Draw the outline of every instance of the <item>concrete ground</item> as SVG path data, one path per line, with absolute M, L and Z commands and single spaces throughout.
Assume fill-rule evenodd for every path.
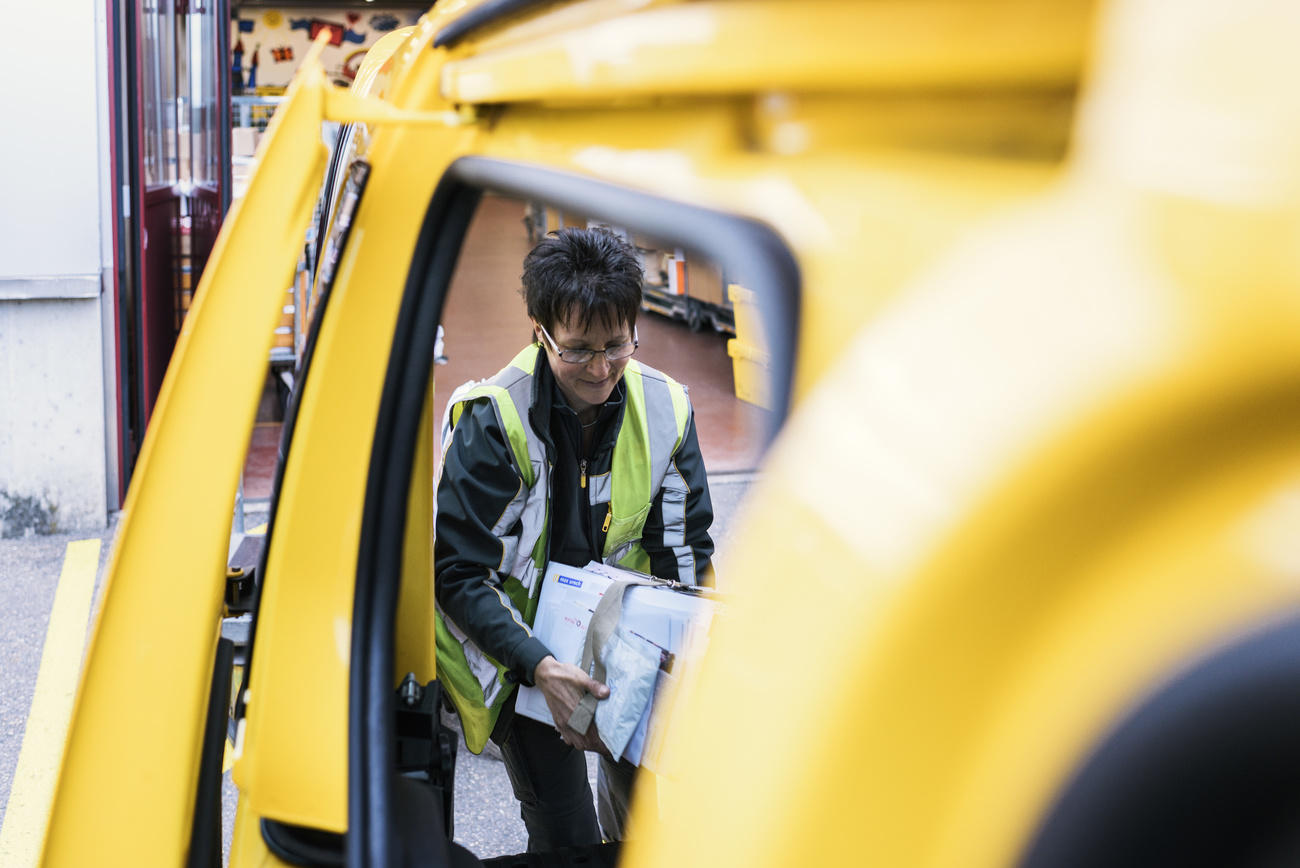
M 90 539 L 99 544 L 93 583 L 80 592 L 88 598 L 60 608 L 73 612 L 73 623 L 59 635 L 79 658 L 78 643 L 83 642 L 91 622 L 84 613 L 99 596 L 100 584 L 116 527 L 115 520 L 100 532 L 27 537 L 0 540 L 0 660 L 7 688 L 0 692 L 0 864 L 18 866 L 28 864 L 39 848 L 44 822 L 32 822 L 33 801 L 47 800 L 62 735 L 33 728 L 23 764 L 19 763 L 34 698 L 55 600 L 69 544 Z M 76 658 L 67 668 L 51 667 L 42 690 L 43 708 L 53 708 L 53 716 L 65 720 L 76 683 Z M 51 652 L 50 660 L 57 660 L 59 654 Z

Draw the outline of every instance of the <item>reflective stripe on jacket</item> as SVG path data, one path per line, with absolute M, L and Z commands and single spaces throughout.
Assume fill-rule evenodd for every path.
M 667 376 L 634 360 L 627 364 L 622 380 L 626 393 L 625 406 L 614 444 L 608 473 L 591 476 L 587 494 L 593 509 L 605 507 L 607 529 L 602 554 L 605 562 L 649 573 L 651 560 L 642 545 L 642 533 L 652 504 L 662 490 L 664 541 L 676 557 L 680 581 L 695 582 L 695 554 L 685 540 L 687 486 L 672 459 L 682 442 L 691 413 L 684 388 Z M 507 367 L 488 380 L 468 383 L 457 389 L 449 400 L 443 426 L 444 453 L 450 446 L 455 426 L 470 403 L 486 399 L 492 405 L 501 429 L 505 434 L 520 489 L 491 528 L 501 544 L 501 561 L 494 566 L 491 582 L 501 602 L 521 628 L 530 633 L 548 555 L 552 462 L 544 439 L 533 428 L 530 406 L 534 392 L 534 373 L 540 349 L 535 343 L 521 351 Z M 459 712 L 468 748 L 481 751 L 514 684 L 506 676 L 507 668 L 477 646 L 439 605 L 436 617 L 438 676 Z

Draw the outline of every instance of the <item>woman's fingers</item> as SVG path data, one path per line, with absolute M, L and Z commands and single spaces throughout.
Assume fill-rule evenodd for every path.
M 553 657 L 546 657 L 536 668 L 534 677 L 536 685 L 543 693 L 561 738 L 565 744 L 584 751 L 594 751 L 609 756 L 609 752 L 599 737 L 594 720 L 584 733 L 578 733 L 567 724 L 583 696 L 589 692 L 599 700 L 607 698 L 610 692 L 608 686 L 592 678 L 578 666 L 560 663 Z

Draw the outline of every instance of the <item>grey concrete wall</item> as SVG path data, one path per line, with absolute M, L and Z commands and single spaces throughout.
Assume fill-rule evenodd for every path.
M 107 518 L 103 370 L 100 303 L 97 291 L 92 297 L 0 301 L 0 536 L 11 537 L 37 533 L 55 533 L 104 527 Z
M 105 329 L 102 303 L 105 268 L 111 265 L 111 247 L 106 241 L 107 181 L 105 4 L 92 0 L 51 0 L 7 9 L 7 24 L 14 32 L 46 34 L 48 38 L 17 40 L 5 59 L 12 73 L 0 97 L 0 109 L 22 134 L 0 136 L 0 270 L 0 535 L 16 536 L 104 527 L 107 518 Z M 51 39 L 57 40 L 57 61 L 51 61 Z

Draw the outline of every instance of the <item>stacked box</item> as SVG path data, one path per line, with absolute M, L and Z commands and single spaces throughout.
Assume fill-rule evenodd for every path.
M 697 257 L 688 257 L 686 261 L 686 291 L 689 296 L 701 302 L 721 307 L 724 302 L 724 284 L 721 270 L 710 261 Z

